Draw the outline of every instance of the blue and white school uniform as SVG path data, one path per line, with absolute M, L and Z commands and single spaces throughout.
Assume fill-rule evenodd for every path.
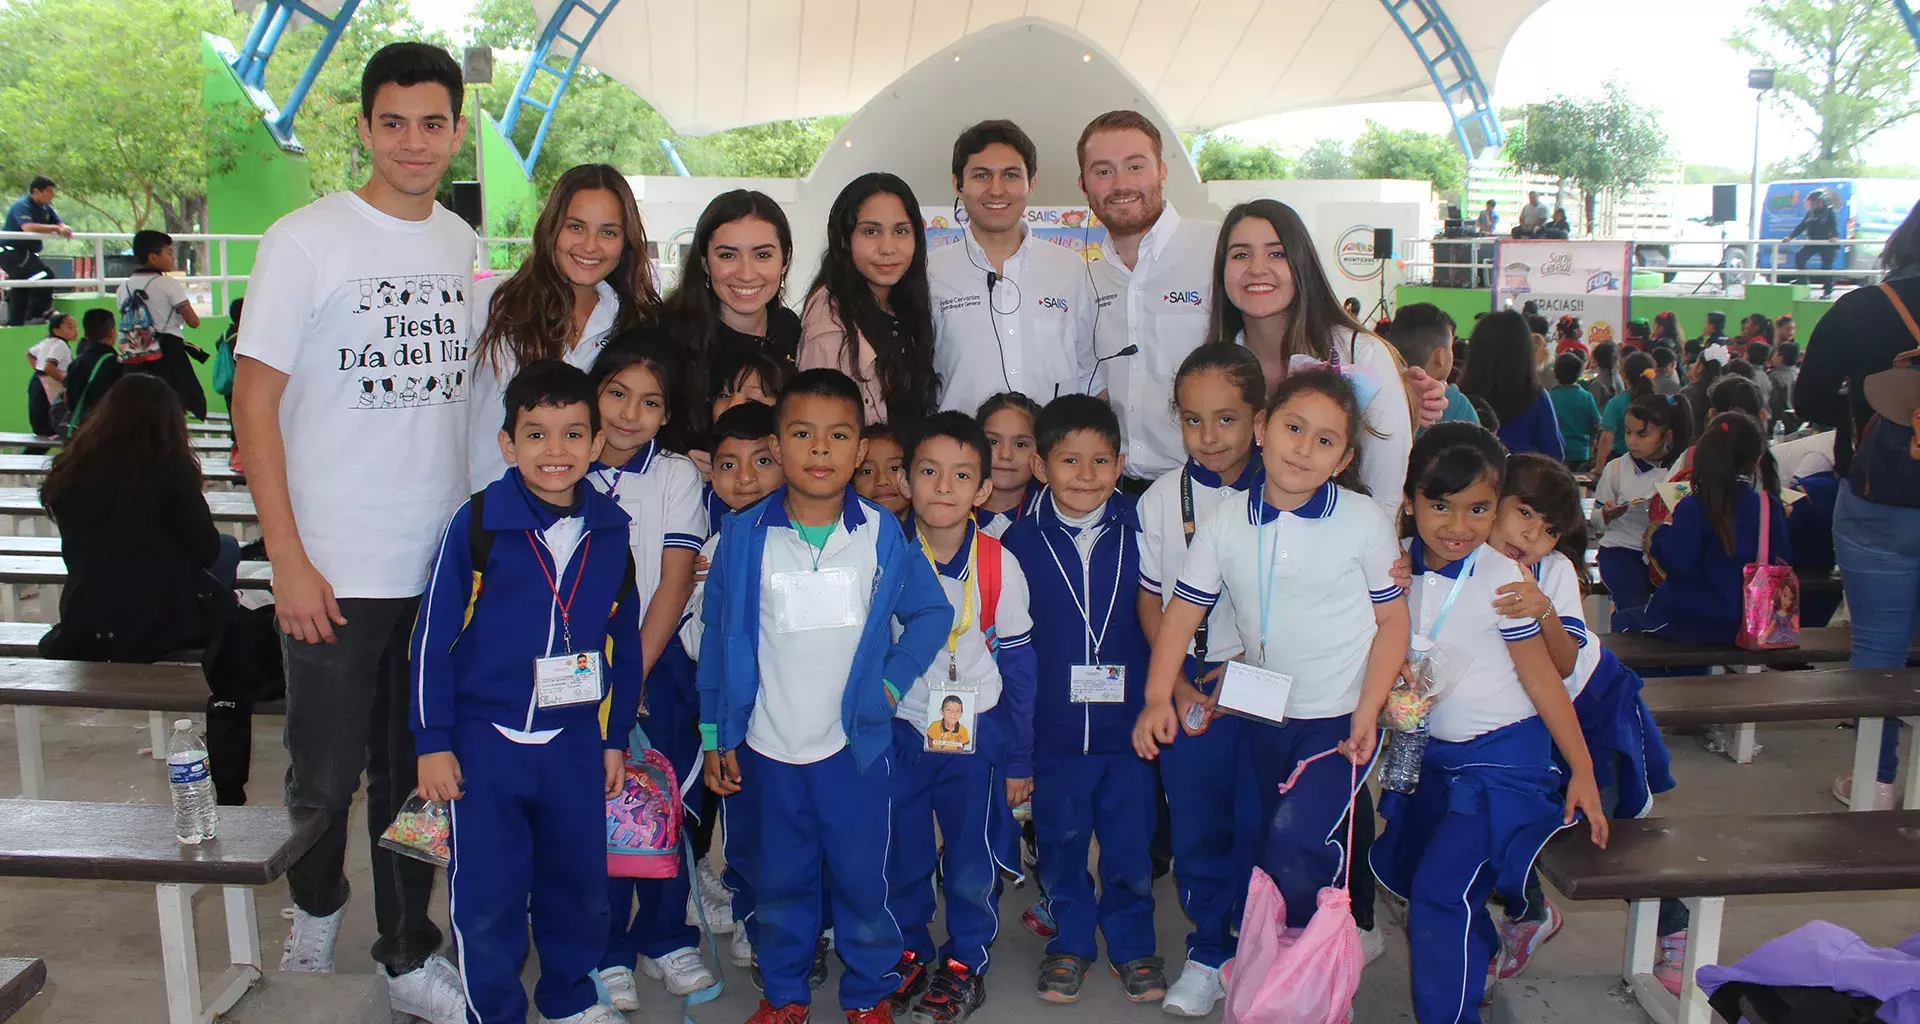
M 1032 714 L 1036 669 L 1026 580 L 1014 556 L 993 544 L 1001 575 L 990 636 L 985 630 L 977 568 L 981 555 L 976 531 L 971 529 L 953 559 L 934 567 L 955 617 L 945 647 L 899 700 L 894 722 L 895 793 L 893 807 L 893 852 L 888 865 L 888 906 L 901 927 L 906 949 L 928 965 L 954 958 L 976 974 L 984 974 L 997 930 L 1000 870 L 1020 873 L 1018 853 L 1007 840 L 1017 834 L 1006 801 L 1005 780 L 1032 777 Z M 937 695 L 952 692 L 950 674 L 976 694 L 972 752 L 928 751 L 929 702 Z M 936 950 L 930 929 L 935 912 L 934 876 L 937 859 L 945 900 L 948 941 Z M 936 852 L 935 820 L 945 846 Z
M 1375 501 L 1329 482 L 1298 508 L 1283 511 L 1268 504 L 1257 487 L 1238 500 L 1223 502 L 1200 527 L 1174 593 L 1183 600 L 1208 608 L 1230 596 L 1245 663 L 1292 678 L 1281 724 L 1248 720 L 1243 724 L 1251 756 L 1253 785 L 1260 807 L 1253 860 L 1274 879 L 1287 905 L 1288 927 L 1304 927 L 1316 909 L 1316 893 L 1334 880 L 1346 858 L 1343 823 L 1370 766 L 1356 774 L 1344 756 L 1314 761 L 1284 797 L 1277 790 L 1299 763 L 1333 748 L 1349 737 L 1377 627 L 1374 606 L 1400 600 L 1404 591 L 1392 580 L 1391 567 L 1401 552 L 1391 522 Z
M 1181 906 L 1194 925 L 1187 942 L 1186 958 L 1217 969 L 1234 954 L 1236 929 L 1251 867 L 1259 809 L 1257 794 L 1244 782 L 1253 772 L 1242 719 L 1226 715 L 1213 721 L 1198 737 L 1180 732 L 1159 758 L 1162 785 L 1167 794 L 1174 876 Z M 1228 481 L 1191 459 L 1182 470 L 1161 476 L 1140 499 L 1140 588 L 1158 598 L 1163 609 L 1172 602 L 1200 525 L 1221 505 L 1242 502 L 1264 479 L 1256 456 L 1236 480 Z M 1184 671 L 1189 680 L 1198 680 L 1214 668 L 1239 656 L 1243 650 L 1231 596 L 1222 595 L 1204 620 L 1204 632 L 1189 649 Z M 1190 536 L 1183 508 L 1189 503 L 1196 533 Z M 1195 683 L 1206 693 L 1217 687 L 1216 683 Z M 1190 503 L 1183 500 L 1183 488 L 1191 493 Z
M 838 993 L 844 1009 L 869 1009 L 890 995 L 900 979 L 893 969 L 904 946 L 883 885 L 891 855 L 894 701 L 933 661 L 952 625 L 953 611 L 923 553 L 907 541 L 895 516 L 847 489 L 841 517 L 820 549 L 804 541 L 787 516 L 784 487 L 726 522 L 708 572 L 701 611 L 704 625 L 698 671 L 703 746 L 738 753 L 742 791 L 728 799 L 726 859 L 753 889 L 754 910 L 748 922 L 768 1001 L 775 1006 L 811 1003 L 808 975 L 822 924 L 823 886 L 831 902 L 838 950 L 846 965 Z
M 655 439 L 636 452 L 624 466 L 594 465 L 586 478 L 596 489 L 617 501 L 630 517 L 629 538 L 643 618 L 660 583 L 664 552 L 670 548 L 698 552 L 707 535 L 707 517 L 700 503 L 701 477 L 695 465 L 684 456 L 663 450 Z M 600 966 L 633 968 L 638 955 L 656 959 L 699 943 L 699 930 L 685 923 L 684 908 L 691 882 L 684 871 L 665 879 L 608 878 L 607 887 L 612 914 L 607 947 Z M 650 744 L 669 759 L 680 783 L 684 812 L 698 820 L 704 797 L 693 664 L 677 637 L 670 641 L 647 677 L 643 703 L 647 712 L 642 725 Z
M 1096 930 L 1105 937 L 1109 959 L 1119 965 L 1154 953 L 1151 843 L 1155 825 L 1152 768 L 1131 747 L 1132 728 L 1144 703 L 1148 649 L 1139 625 L 1137 603 L 1140 568 L 1133 501 L 1119 492 L 1089 516 L 1069 521 L 1060 515 L 1049 491 L 1043 491 L 1038 510 L 1010 528 L 1003 542 L 1019 561 L 1030 590 L 1039 683 L 1034 708 L 1034 777 L 1033 816 L 1042 886 L 1058 929 L 1046 948 L 1049 955 L 1096 956 Z M 1124 678 L 1120 700 L 1072 700 L 1073 666 L 1118 666 Z M 1100 898 L 1086 869 L 1091 840 L 1099 839 Z
M 1041 488 L 1032 482 L 1023 490 L 1021 500 L 1006 511 L 996 512 L 981 508 L 975 510 L 975 521 L 981 532 L 992 538 L 1001 539 L 1013 524 L 1036 510 Z
M 1611 460 L 1600 474 L 1595 486 L 1593 523 L 1600 536 L 1597 548 L 1597 567 L 1614 605 L 1618 607 L 1638 607 L 1645 604 L 1652 592 L 1643 547 L 1649 522 L 1649 500 L 1654 496 L 1656 487 L 1670 476 L 1673 468 L 1648 462 L 1629 454 Z M 1626 510 L 1610 524 L 1605 522 L 1600 509 L 1609 504 L 1627 504 Z
M 1679 642 L 1732 645 L 1738 637 L 1743 603 L 1744 567 L 1758 560 L 1760 501 L 1769 502 L 1770 558 L 1791 563 L 1793 556 L 1784 507 L 1776 496 L 1761 493 L 1744 477 L 1737 485 L 1734 552 L 1728 553 L 1713 527 L 1698 494 L 1682 498 L 1673 509 L 1672 518 L 1653 532 L 1648 549 L 1651 560 L 1661 567 L 1665 577 L 1644 608 L 1617 606 L 1614 621 L 1615 630 L 1652 633 Z
M 1528 918 L 1527 879 L 1541 847 L 1562 825 L 1564 773 L 1555 763 L 1553 742 L 1518 677 L 1506 646 L 1539 635 L 1537 622 L 1500 616 L 1493 608 L 1500 587 L 1522 579 L 1517 564 L 1485 544 L 1465 558 L 1437 570 L 1426 568 L 1418 538 L 1408 542 L 1414 576 L 1409 598 L 1413 630 L 1466 658 L 1466 673 L 1438 700 L 1429 716 L 1430 737 L 1415 794 L 1383 793 L 1380 812 L 1388 823 L 1370 855 L 1380 885 L 1410 901 L 1408 926 L 1415 1014 L 1421 1024 L 1478 1023 L 1488 963 L 1499 947 L 1499 936 L 1485 904 L 1497 888 L 1514 920 Z

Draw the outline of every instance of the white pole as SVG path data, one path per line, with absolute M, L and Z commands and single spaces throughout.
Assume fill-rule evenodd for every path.
M 1748 239 L 1758 239 L 1760 228 L 1760 185 L 1761 117 L 1765 93 L 1764 89 L 1756 91 L 1756 103 L 1753 154 L 1750 182 L 1749 213 L 1747 235 Z M 1759 248 L 1757 241 L 1749 244 L 1749 266 L 1757 269 Z

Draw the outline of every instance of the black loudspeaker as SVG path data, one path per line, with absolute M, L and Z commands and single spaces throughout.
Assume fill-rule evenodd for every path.
M 462 74 L 464 83 L 469 85 L 482 84 L 490 84 L 493 80 L 493 53 L 490 47 L 474 46 L 465 48 L 462 59 Z
M 1373 229 L 1373 244 L 1372 251 L 1375 259 L 1391 259 L 1393 252 L 1393 229 L 1377 227 Z
M 483 205 L 481 187 L 479 181 L 456 181 L 451 183 L 451 211 L 465 221 L 476 231 L 482 230 L 483 214 Z
M 1715 222 L 1731 222 L 1739 219 L 1737 208 L 1737 184 L 1717 184 L 1712 187 L 1712 209 L 1711 220 Z

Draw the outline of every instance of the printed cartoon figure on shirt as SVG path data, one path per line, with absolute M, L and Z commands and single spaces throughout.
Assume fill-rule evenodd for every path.
M 358 381 L 359 388 L 350 392 L 352 409 L 411 409 L 465 402 L 467 394 L 460 384 L 468 358 L 467 315 L 463 289 L 455 279 L 440 275 L 433 278 L 378 277 L 353 280 L 333 295 L 337 301 L 347 303 L 354 317 L 376 318 L 376 326 L 361 336 L 377 339 L 357 347 L 337 347 L 336 369 Z

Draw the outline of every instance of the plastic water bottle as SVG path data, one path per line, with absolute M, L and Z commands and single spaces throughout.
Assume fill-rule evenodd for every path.
M 1403 794 L 1414 794 L 1419 781 L 1424 751 L 1430 734 L 1424 727 L 1413 731 L 1395 731 L 1389 735 L 1386 748 L 1381 757 L 1380 776 L 1382 788 Z
M 183 844 L 195 844 L 215 838 L 217 818 L 216 800 L 210 777 L 207 745 L 187 718 L 175 721 L 169 743 L 167 760 L 177 839 Z

